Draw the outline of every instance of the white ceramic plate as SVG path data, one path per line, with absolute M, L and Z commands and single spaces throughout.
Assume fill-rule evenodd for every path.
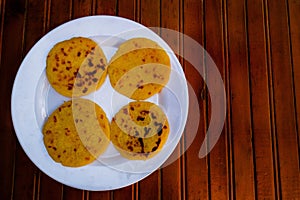
M 142 25 L 124 18 L 109 16 L 91 16 L 74 20 L 64 24 L 51 31 L 36 43 L 26 56 L 21 65 L 16 77 L 12 93 L 12 100 L 11 104 L 13 124 L 18 138 L 21 145 L 28 156 L 38 168 L 54 179 L 66 185 L 80 189 L 89 190 L 108 190 L 120 188 L 134 183 L 146 177 L 162 165 L 174 150 L 181 137 L 186 122 L 188 110 L 188 93 L 186 80 L 179 62 L 169 46 L 157 35 L 149 29 Z M 118 48 L 119 44 L 130 38 L 139 37 L 145 37 L 153 40 L 159 43 L 168 53 L 171 59 L 171 64 L 172 72 L 168 83 L 162 92 L 146 100 L 156 103 L 163 109 L 167 116 L 170 124 L 170 133 L 168 139 L 161 152 L 151 159 L 144 161 L 138 161 L 128 160 L 122 157 L 115 149 L 111 143 L 104 154 L 99 157 L 96 161 L 83 167 L 76 168 L 66 167 L 53 161 L 47 152 L 43 142 L 42 128 L 43 124 L 47 118 L 60 104 L 69 99 L 55 92 L 53 88 L 50 86 L 45 74 L 45 69 L 46 57 L 49 51 L 57 42 L 78 36 L 88 37 L 99 43 L 103 49 L 108 61 Z M 106 113 L 110 121 L 117 111 L 131 100 L 115 92 L 111 86 L 107 77 L 106 81 L 100 89 L 94 93 L 84 97 L 90 99 L 100 105 Z

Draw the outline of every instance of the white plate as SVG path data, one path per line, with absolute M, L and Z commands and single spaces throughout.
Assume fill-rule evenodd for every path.
M 134 183 L 146 177 L 162 165 L 174 150 L 181 137 L 186 122 L 188 110 L 188 93 L 186 80 L 179 62 L 169 46 L 157 35 L 149 29 L 142 25 L 124 18 L 109 16 L 91 16 L 74 20 L 64 24 L 51 31 L 36 43 L 26 56 L 21 65 L 16 77 L 12 93 L 12 100 L 11 104 L 13 124 L 18 138 L 21 145 L 28 156 L 38 168 L 54 179 L 66 185 L 80 189 L 89 190 L 108 190 L 120 188 Z M 49 51 L 57 42 L 77 36 L 88 37 L 96 41 L 100 44 L 109 60 L 117 49 L 119 44 L 128 39 L 136 37 L 146 37 L 159 43 L 168 53 L 171 59 L 171 66 L 172 70 L 170 80 L 162 92 L 146 100 L 157 103 L 165 112 L 168 118 L 170 125 L 170 134 L 166 143 L 160 153 L 154 157 L 146 161 L 134 161 L 123 158 L 115 149 L 111 143 L 107 151 L 94 162 L 86 166 L 77 168 L 65 167 L 58 163 L 54 162 L 48 154 L 43 143 L 42 128 L 43 124 L 51 112 L 57 108 L 64 101 L 69 99 L 55 92 L 49 84 L 45 74 L 45 65 L 46 57 Z M 113 90 L 107 78 L 103 86 L 96 92 L 84 97 L 92 100 L 100 105 L 106 113 L 109 119 L 123 106 L 132 100 L 129 99 L 119 94 Z

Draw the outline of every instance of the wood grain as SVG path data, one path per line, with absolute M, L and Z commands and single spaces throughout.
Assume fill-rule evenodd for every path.
M 265 25 L 264 6 L 262 1 L 257 0 L 247 4 L 247 19 L 249 47 L 248 51 L 251 82 L 250 86 L 251 88 L 251 100 L 252 112 L 254 141 L 255 163 L 256 173 L 255 173 L 257 196 L 258 199 L 275 199 L 276 195 L 275 188 L 275 181 L 273 164 L 271 123 L 270 116 L 271 117 L 269 100 L 268 75 L 266 38 Z
M 107 200 L 111 199 L 112 192 L 108 191 L 89 191 L 86 199 L 91 200 Z
M 15 165 L 15 154 L 16 148 L 21 149 L 16 142 L 16 138 L 11 120 L 10 101 L 11 92 L 13 84 L 14 78 L 21 63 L 23 54 L 23 44 L 25 16 L 25 1 L 13 0 L 0 4 L 6 8 L 1 9 L 6 11 L 3 13 L 4 19 L 2 17 L 3 30 L 1 30 L 3 39 L 1 45 L 2 45 L 1 60 L 0 73 L 4 76 L 0 80 L 1 87 L 0 89 L 1 99 L 0 112 L 2 113 L 0 117 L 1 124 L 0 128 L 1 132 L 0 145 L 0 150 L 3 161 L 0 166 L 0 194 L 3 199 L 10 199 L 14 197 L 16 191 L 16 196 L 22 193 L 27 197 L 31 197 L 33 194 L 33 177 L 29 177 L 30 179 L 27 183 L 31 181 L 29 188 L 30 190 L 23 192 L 21 188 L 17 188 L 15 184 L 19 184 L 14 181 L 15 175 L 14 171 Z M 24 175 L 22 178 L 22 174 L 18 173 L 17 176 L 21 180 L 27 181 Z M 24 183 L 20 183 L 19 186 L 25 186 Z
M 140 14 L 136 14 L 139 15 L 140 15 L 140 23 L 147 27 L 160 27 L 161 23 L 161 8 L 160 1 L 142 0 L 140 2 L 140 10 L 141 10 Z
M 99 15 L 116 15 L 117 9 L 116 1 L 99 0 L 97 0 L 95 4 L 96 4 L 96 13 L 94 14 Z
M 19 199 L 23 198 L 28 199 L 32 196 L 34 197 L 37 196 L 39 186 L 38 181 L 39 171 L 33 163 L 29 159 L 21 147 L 18 145 L 16 149 L 15 162 L 15 185 L 14 198 Z M 23 41 L 23 58 L 31 48 L 37 41 L 45 32 L 43 20 L 44 20 L 45 13 L 44 6 L 46 2 L 42 1 L 37 2 L 31 0 L 26 2 L 27 6 L 25 18 L 25 29 Z
M 68 186 L 64 186 L 63 189 L 63 194 L 62 196 L 64 200 L 81 200 L 85 199 L 86 195 L 86 192 L 78 189 L 72 188 Z
M 160 35 L 175 52 L 179 52 L 180 46 L 180 37 L 179 39 L 180 23 L 181 18 L 180 13 L 181 1 L 174 1 L 171 3 L 167 0 L 162 0 L 160 8 L 161 10 L 161 22 L 160 27 L 168 29 L 179 32 L 176 34 L 171 34 L 166 31 L 161 32 Z M 180 151 L 180 144 L 171 155 L 178 158 L 168 165 L 161 169 L 162 199 L 181 199 L 181 174 Z
M 218 68 L 223 80 L 225 86 L 226 81 L 225 70 L 224 38 L 223 29 L 224 24 L 223 19 L 223 2 L 219 0 L 213 0 L 209 1 L 206 1 L 205 8 L 205 48 L 207 52 L 212 58 Z M 227 163 L 228 152 L 227 145 L 227 131 L 224 126 L 224 131 L 222 132 L 218 142 L 210 153 L 209 156 L 209 176 L 211 199 L 228 199 L 229 194 L 228 193 L 229 188 L 228 185 L 229 175 L 229 171 Z M 210 120 L 211 105 L 209 100 L 208 109 L 208 117 L 207 122 L 209 118 Z
M 72 8 L 73 6 L 72 14 L 72 18 L 74 19 L 91 15 L 93 11 L 93 5 L 92 0 L 80 0 L 78 1 L 73 1 Z
M 230 110 L 231 114 L 231 128 L 233 148 L 234 186 L 234 194 L 233 198 L 240 199 L 254 199 L 256 194 L 254 183 L 254 173 L 255 167 L 253 163 L 252 122 L 251 118 L 250 103 L 249 75 L 248 56 L 246 17 L 246 8 L 245 1 L 237 1 L 227 0 L 228 24 L 228 36 L 229 58 L 230 86 L 230 90 L 231 106 Z
M 70 20 L 72 16 L 72 0 L 68 0 L 63 3 L 61 1 L 57 0 L 50 0 L 51 4 L 49 9 L 48 11 L 50 15 L 49 24 L 49 30 L 50 30 Z
M 279 198 L 286 199 L 291 199 L 300 197 L 300 191 L 299 186 L 300 182 L 299 173 L 299 157 L 295 156 L 299 153 L 297 138 L 295 107 L 294 100 L 292 70 L 290 42 L 287 6 L 286 1 L 278 1 L 275 3 L 272 1 L 268 1 L 269 19 L 271 50 L 271 62 L 274 93 L 273 101 L 274 101 L 275 110 L 276 136 L 278 160 L 277 160 L 280 191 Z
M 5 9 L 5 0 L 1 0 L 0 3 L 0 14 L 1 12 L 0 17 L 0 45 L 1 43 L 0 48 L 0 61 L 1 63 L 2 47 L 3 33 L 4 25 Z
M 49 200 L 58 199 L 62 199 L 63 197 L 63 188 L 64 188 L 63 184 L 60 183 L 48 176 L 41 172 L 38 180 L 39 186 L 39 187 L 37 191 L 37 198 L 35 199 Z
M 225 1 L 226 2 L 223 2 L 222 10 L 223 24 L 224 44 L 224 49 L 223 47 L 224 53 L 225 74 L 226 100 L 227 100 L 226 105 L 227 105 L 226 120 L 225 126 L 227 131 L 226 137 L 228 153 L 227 162 L 228 170 L 228 172 L 229 170 L 227 182 L 228 180 L 228 193 L 229 199 L 233 199 L 235 195 L 234 183 L 234 179 L 233 148 L 232 132 L 231 121 L 231 111 L 230 113 L 231 105 L 231 98 L 230 83 L 229 52 L 228 21 L 228 16 L 227 1 Z
M 300 42 L 300 21 L 295 19 L 299 19 L 300 15 L 300 1 L 294 0 L 290 0 L 288 1 L 290 32 L 290 45 L 291 51 L 292 67 L 294 86 L 294 92 L 296 111 L 296 117 L 297 121 L 296 126 L 297 124 L 296 129 L 298 136 L 298 169 L 300 172 L 300 135 L 299 131 L 300 125 L 300 46 L 299 48 Z
M 153 199 L 300 199 L 300 136 L 299 132 L 300 116 L 300 0 L 200 0 L 111 0 L 68 0 L 63 2 L 58 0 L 0 0 L 0 93 L 1 97 L 0 112 L 0 154 L 1 158 L 0 173 L 0 199 L 78 199 L 82 200 Z M 190 101 L 190 119 L 200 114 L 200 122 L 188 121 L 184 139 L 175 153 L 178 156 L 188 143 L 194 140 L 183 156 L 167 167 L 158 170 L 139 182 L 129 186 L 111 191 L 95 192 L 76 189 L 64 185 L 52 179 L 38 169 L 25 154 L 16 137 L 11 118 L 10 99 L 14 78 L 25 55 L 40 38 L 54 28 L 69 20 L 90 15 L 110 15 L 123 17 L 139 22 L 148 27 L 163 27 L 178 31 L 191 37 L 204 47 L 217 65 L 226 87 L 227 101 L 227 119 L 222 133 L 213 150 L 206 157 L 199 159 L 198 154 L 210 121 L 211 107 L 210 95 L 205 84 L 209 76 L 209 70 L 204 55 L 188 47 L 183 48 L 185 43 L 178 37 L 172 37 L 166 33 L 161 35 L 176 51 L 180 50 L 185 56 L 194 55 L 205 74 L 203 78 L 189 61 L 180 57 L 186 77 L 197 97 L 197 101 Z M 198 128 L 196 138 L 187 131 Z M 157 28 L 156 33 L 162 34 Z
M 195 68 L 186 60 L 184 63 L 184 69 L 186 77 L 188 81 L 191 85 L 195 93 L 198 98 L 198 102 L 194 102 L 194 104 L 190 104 L 191 110 L 191 116 L 199 114 L 194 112 L 197 110 L 192 107 L 198 107 L 200 111 L 200 121 L 198 130 L 196 136 L 191 145 L 187 150 L 185 154 L 186 158 L 185 166 L 186 172 L 186 199 L 209 199 L 208 176 L 208 157 L 203 158 L 199 160 L 198 153 L 205 136 L 206 128 L 206 100 L 204 96 L 206 91 L 205 84 L 203 79 Z M 201 45 L 205 44 L 204 43 L 204 5 L 198 1 L 194 0 L 184 1 L 183 8 L 183 33 L 190 37 Z M 189 56 L 199 56 L 199 66 L 203 68 L 199 70 L 204 71 L 204 63 L 200 63 L 204 55 L 198 54 L 194 50 L 189 48 L 185 48 L 185 42 L 184 44 L 184 57 Z M 191 140 L 189 132 L 187 133 L 184 141 L 189 141 Z M 194 129 L 187 124 L 186 130 L 192 130 Z
M 116 200 L 121 200 L 126 199 L 130 200 L 131 199 L 135 199 L 135 193 L 134 189 L 135 185 L 134 184 L 129 186 L 128 186 L 118 189 L 114 190 L 113 193 L 113 199 Z
M 117 12 L 116 12 L 118 16 L 129 19 L 134 20 L 136 18 L 137 6 L 137 2 L 134 0 L 129 1 L 125 0 L 119 0 L 118 3 Z M 127 9 L 123 9 L 126 8 L 127 6 Z

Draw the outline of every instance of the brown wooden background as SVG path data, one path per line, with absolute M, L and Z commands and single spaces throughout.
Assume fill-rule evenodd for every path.
M 0 56 L 1 61 L 0 72 L 0 93 L 1 97 L 0 116 L 0 199 L 47 199 L 51 200 L 58 199 L 115 199 L 252 199 L 300 199 L 300 175 L 299 171 L 300 159 L 299 151 L 300 101 L 300 0 L 151 0 L 0 0 Z M 199 99 L 201 120 L 196 138 L 186 153 L 171 165 L 155 172 L 147 178 L 131 186 L 112 191 L 100 192 L 82 191 L 65 186 L 53 180 L 39 170 L 27 157 L 18 142 L 11 122 L 10 103 L 11 90 L 16 73 L 23 58 L 36 41 L 52 29 L 65 22 L 79 17 L 99 14 L 116 15 L 137 21 L 147 26 L 166 27 L 188 35 L 202 44 L 215 61 L 222 75 L 226 88 L 228 110 L 226 123 L 219 141 L 211 153 L 201 160 L 197 156 L 209 121 L 210 105 L 204 82 L 200 76 L 195 76 L 195 70 L 186 62 L 180 58 L 188 80 L 192 85 Z

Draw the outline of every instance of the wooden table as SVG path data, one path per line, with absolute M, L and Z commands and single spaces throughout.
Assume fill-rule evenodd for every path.
M 300 129 L 300 0 L 161 0 L 65 0 L 0 0 L 1 15 L 0 42 L 0 75 L 0 91 L 1 97 L 0 114 L 0 199 L 52 199 L 90 199 L 219 199 L 300 199 L 300 175 L 299 171 L 300 159 Z M 172 164 L 155 172 L 145 179 L 135 184 L 117 190 L 101 192 L 82 191 L 60 184 L 43 173 L 30 161 L 19 144 L 12 124 L 10 106 L 11 94 L 14 78 L 25 55 L 40 38 L 55 27 L 70 20 L 84 16 L 105 14 L 120 16 L 139 22 L 148 27 L 163 27 L 178 31 L 191 37 L 202 45 L 213 58 L 222 76 L 226 88 L 227 116 L 222 134 L 218 142 L 209 155 L 202 159 L 198 159 L 198 153 L 204 138 L 210 115 L 210 99 L 203 78 L 197 75 L 190 63 L 180 58 L 187 80 L 192 86 L 198 98 L 201 119 L 196 137 L 186 152 Z

